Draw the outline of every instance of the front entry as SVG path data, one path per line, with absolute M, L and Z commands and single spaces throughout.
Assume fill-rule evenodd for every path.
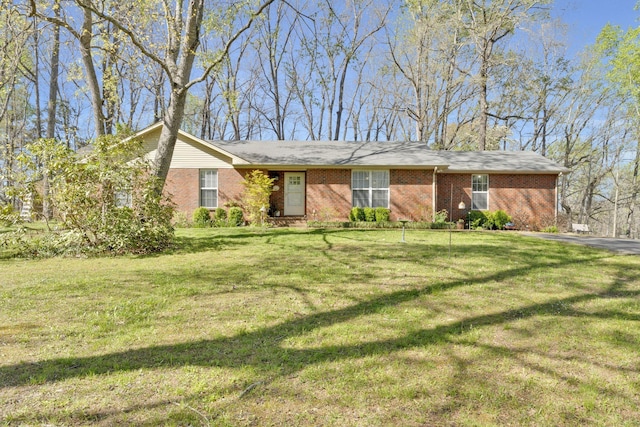
M 305 213 L 305 172 L 285 172 L 284 177 L 284 216 L 303 216 Z

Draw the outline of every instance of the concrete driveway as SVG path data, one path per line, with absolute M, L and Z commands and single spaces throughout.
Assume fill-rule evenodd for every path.
M 596 248 L 605 249 L 617 253 L 635 255 L 640 255 L 640 240 L 634 239 L 624 239 L 584 236 L 580 235 L 566 234 L 534 233 L 521 233 L 528 236 L 571 243 L 584 245 Z

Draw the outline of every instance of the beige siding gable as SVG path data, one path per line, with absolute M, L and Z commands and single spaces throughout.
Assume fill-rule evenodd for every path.
M 232 159 L 198 142 L 179 136 L 175 146 L 170 168 L 195 169 L 209 169 L 232 168 Z M 155 156 L 158 139 L 162 128 L 158 128 L 143 136 L 144 151 L 146 152 L 145 159 L 152 160 Z
M 198 144 L 198 146 L 187 141 L 179 138 L 176 144 L 170 168 L 232 168 L 231 159 L 213 150 Z

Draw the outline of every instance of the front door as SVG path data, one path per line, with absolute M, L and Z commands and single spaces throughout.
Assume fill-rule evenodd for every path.
M 305 214 L 305 172 L 286 172 L 284 175 L 284 196 L 285 200 L 284 205 L 284 216 L 301 216 Z

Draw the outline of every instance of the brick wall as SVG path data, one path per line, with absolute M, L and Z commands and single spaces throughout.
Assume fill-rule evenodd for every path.
M 307 217 L 312 220 L 332 221 L 330 220 L 343 221 L 347 221 L 352 205 L 351 198 L 351 170 L 347 169 L 312 169 L 307 171 L 306 175 L 307 207 Z
M 432 213 L 433 170 L 390 170 L 390 200 L 391 220 L 396 220 L 402 218 L 409 219 L 413 221 L 425 220 L 430 221 L 432 218 L 431 211 Z
M 555 189 L 556 175 L 489 174 L 489 210 L 493 211 L 501 209 L 511 216 L 516 224 L 520 228 L 539 229 L 554 224 L 555 216 Z M 451 212 L 453 220 L 463 217 L 471 207 L 471 174 L 449 174 L 443 173 L 437 175 L 437 210 L 445 209 Z M 462 200 L 466 206 L 466 211 L 459 210 L 458 205 Z
M 556 175 L 491 175 L 489 179 L 490 195 L 489 206 L 491 210 L 504 209 L 513 219 L 519 228 L 527 228 L 537 230 L 555 224 L 555 218 L 556 198 L 555 193 Z
M 183 212 L 190 218 L 194 210 L 200 206 L 200 194 L 199 169 L 193 168 L 172 168 L 169 172 L 165 186 L 164 192 L 171 196 L 172 201 L 176 204 L 177 210 Z M 242 182 L 247 171 L 226 168 L 218 169 L 218 206 L 222 206 L 229 201 L 239 200 L 241 194 L 244 188 Z
M 169 170 L 164 189 L 164 193 L 170 196 L 172 201 L 176 206 L 177 211 L 184 212 L 190 219 L 194 210 L 199 207 L 200 194 L 199 193 L 199 169 L 186 168 L 184 169 L 173 168 Z
M 218 206 L 223 207 L 229 202 L 239 202 L 244 188 L 243 182 L 246 175 L 252 171 L 250 170 L 239 170 L 227 168 L 218 169 Z
M 554 223 L 555 211 L 555 175 L 505 175 L 489 175 L 489 207 L 491 211 L 502 209 L 509 214 L 520 228 L 539 229 Z M 351 169 L 311 169 L 306 172 L 306 214 L 308 218 L 326 221 L 335 220 L 346 221 L 352 206 L 351 181 Z M 431 220 L 433 202 L 432 185 L 433 174 L 431 170 L 396 170 L 390 170 L 390 199 L 391 219 L 406 218 L 413 220 Z M 437 178 L 437 210 L 447 209 L 454 221 L 465 216 L 471 205 L 471 174 L 456 174 L 438 173 Z M 178 210 L 190 215 L 199 205 L 199 169 L 170 169 L 164 191 L 170 194 Z M 226 202 L 239 200 L 244 187 L 241 182 L 250 170 L 223 169 L 218 169 L 218 205 L 223 207 Z M 271 172 L 272 177 L 276 175 L 280 177 L 276 184 L 281 188 L 272 194 L 271 200 L 272 206 L 284 213 L 284 172 Z M 466 206 L 466 211 L 459 210 L 458 205 L 462 200 Z

